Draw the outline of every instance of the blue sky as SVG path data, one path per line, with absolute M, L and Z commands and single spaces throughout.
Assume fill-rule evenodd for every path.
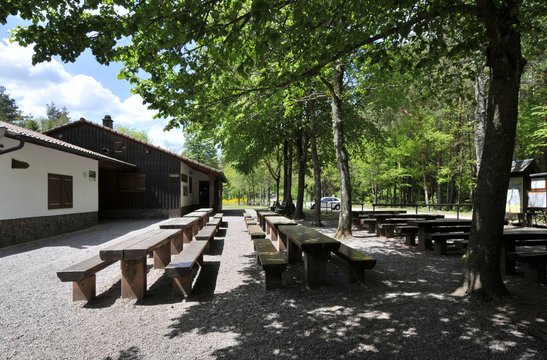
M 90 52 L 86 51 L 73 63 L 63 63 L 58 59 L 32 66 L 32 47 L 24 48 L 15 43 L 9 43 L 9 30 L 23 23 L 18 17 L 9 17 L 6 25 L 0 25 L 0 85 L 5 87 L 12 98 L 16 100 L 18 106 L 24 113 L 38 117 L 46 117 L 46 104 L 53 103 L 59 107 L 66 107 L 73 121 L 83 117 L 91 121 L 100 123 L 105 114 L 111 115 L 115 125 L 122 125 L 146 131 L 151 142 L 175 153 L 180 153 L 184 139 L 182 132 L 176 129 L 167 133 L 162 130 L 168 121 L 164 119 L 153 119 L 155 112 L 147 109 L 139 95 L 132 95 L 130 83 L 116 79 L 122 65 L 116 63 L 106 67 L 96 62 Z

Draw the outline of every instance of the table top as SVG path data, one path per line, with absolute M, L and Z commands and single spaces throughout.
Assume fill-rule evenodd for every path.
M 105 261 L 126 260 L 135 260 L 143 257 L 156 248 L 163 245 L 175 237 L 180 235 L 182 230 L 178 229 L 154 229 L 138 235 L 129 239 L 117 243 L 99 251 L 100 258 Z
M 279 214 L 275 212 L 269 211 L 270 210 L 266 211 L 263 211 L 257 212 L 258 215 L 263 217 L 270 216 L 279 216 Z
M 188 226 L 195 224 L 198 220 L 198 217 L 179 217 L 177 218 L 173 218 L 168 220 L 161 224 L 159 225 L 160 229 L 184 229 Z
M 265 218 L 268 223 L 275 225 L 295 225 L 298 223 L 293 220 L 287 218 L 283 216 L 268 216 Z
M 471 225 L 472 221 L 471 219 L 462 219 L 446 218 L 442 218 L 440 219 L 419 220 L 411 221 L 410 220 L 409 225 L 422 226 L 433 226 L 438 225 L 436 226 L 451 225 Z
M 353 216 L 358 215 L 365 215 L 384 214 L 400 214 L 407 213 L 407 211 L 405 210 L 375 210 L 377 211 L 369 210 L 352 210 L 351 212 Z
M 254 208 L 253 210 L 256 212 L 271 211 L 270 208 L 265 207 L 261 207 L 259 208 Z
M 340 246 L 340 242 L 307 226 L 301 225 L 279 225 L 278 228 L 282 233 L 286 235 L 304 252 L 313 251 L 336 251 Z
M 504 229 L 503 234 L 503 239 L 512 239 L 516 240 L 523 239 L 547 239 L 547 229 L 527 228 L 514 228 L 510 229 Z
M 183 217 L 197 217 L 201 218 L 205 217 L 208 213 L 204 212 L 199 212 L 195 211 L 184 215 Z
M 411 214 L 405 213 L 407 214 L 379 214 L 372 216 L 377 219 L 382 220 L 389 218 L 414 218 L 433 219 L 444 218 L 444 214 Z
M 209 213 L 213 212 L 213 208 L 201 208 L 194 211 L 197 212 L 205 212 Z

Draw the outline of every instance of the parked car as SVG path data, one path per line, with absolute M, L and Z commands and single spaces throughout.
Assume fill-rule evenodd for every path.
M 341 202 L 339 198 L 335 197 L 324 197 L 322 198 L 321 199 L 321 209 L 323 209 L 340 210 L 340 206 Z M 316 203 L 312 202 L 307 203 L 307 204 L 310 209 L 314 209 Z

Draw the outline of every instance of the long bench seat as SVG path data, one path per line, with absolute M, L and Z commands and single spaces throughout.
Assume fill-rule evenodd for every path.
M 183 249 L 171 262 L 165 269 L 166 274 L 172 278 L 173 278 L 173 290 L 176 295 L 181 295 L 188 296 L 191 292 L 193 278 L 197 272 L 198 268 L 203 265 L 203 254 L 209 242 L 196 240 L 185 245 Z
M 345 261 L 346 265 L 345 269 L 351 282 L 358 281 L 364 282 L 365 276 L 365 270 L 369 270 L 373 268 L 376 264 L 376 259 L 373 258 L 361 252 L 342 243 L 341 243 L 339 248 L 332 252 Z
M 266 237 L 266 234 L 259 225 L 255 224 L 253 225 L 249 225 L 248 230 L 248 232 L 252 240 Z
M 283 287 L 282 275 L 285 270 L 287 265 L 287 261 L 275 247 L 269 239 L 265 238 L 257 238 L 253 240 L 257 258 L 257 262 L 262 265 L 265 272 L 265 277 L 266 279 L 265 284 L 266 290 L 269 290 Z
M 438 232 L 434 233 L 428 234 L 428 238 L 434 242 L 434 247 L 436 252 L 440 254 L 447 254 L 447 240 L 453 240 L 458 239 L 466 241 L 469 239 L 469 232 Z
M 508 255 L 515 260 L 522 262 L 524 265 L 525 277 L 527 281 L 534 283 L 539 282 L 545 284 L 547 284 L 546 268 L 547 264 L 547 251 L 537 251 L 535 252 L 509 252 Z
M 78 263 L 74 264 L 63 270 L 57 272 L 57 275 L 62 282 L 73 282 L 73 301 L 91 301 L 96 295 L 96 273 L 117 261 L 105 261 L 100 259 L 99 255 L 97 255 Z

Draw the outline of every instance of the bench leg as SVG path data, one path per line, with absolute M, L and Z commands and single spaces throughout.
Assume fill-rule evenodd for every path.
M 405 236 L 405 244 L 408 245 L 416 245 L 415 238 L 415 234 L 413 233 L 406 233 Z
M 154 269 L 163 269 L 170 263 L 171 257 L 171 249 L 172 243 L 168 243 L 158 248 L 153 251 L 154 259 Z
M 92 274 L 91 276 L 85 278 L 79 282 L 75 282 L 77 281 L 72 282 L 73 286 L 73 301 L 90 301 L 95 298 L 96 292 L 96 275 Z
M 435 240 L 434 243 L 435 251 L 439 254 L 446 254 L 447 252 L 447 246 L 446 241 L 445 239 L 441 239 L 439 240 Z
M 283 286 L 282 277 L 282 272 L 270 270 L 265 270 L 265 281 L 266 291 L 284 287 Z
M 121 292 L 122 298 L 133 298 L 142 299 L 145 294 L 147 285 L 146 278 L 146 258 L 135 260 L 121 260 L 121 269 L 122 275 Z
M 373 223 L 369 223 L 368 226 L 368 233 L 375 233 L 376 231 L 376 225 Z
M 527 282 L 532 283 L 540 283 L 547 284 L 546 273 L 546 264 L 542 262 L 530 262 L 526 261 L 528 262 L 524 262 L 524 268 L 525 278 Z
M 304 253 L 304 261 L 305 281 L 308 286 L 320 285 L 324 285 L 326 282 L 326 267 L 328 255 L 319 253 L 318 254 L 312 253 Z
M 270 228 L 270 237 L 271 241 L 275 244 L 278 240 L 277 232 L 277 228 L 273 224 Z
M 173 291 L 174 295 L 179 296 L 188 296 L 191 292 L 192 281 L 193 279 L 192 272 L 189 272 L 186 276 L 182 277 L 174 278 L 173 281 Z

